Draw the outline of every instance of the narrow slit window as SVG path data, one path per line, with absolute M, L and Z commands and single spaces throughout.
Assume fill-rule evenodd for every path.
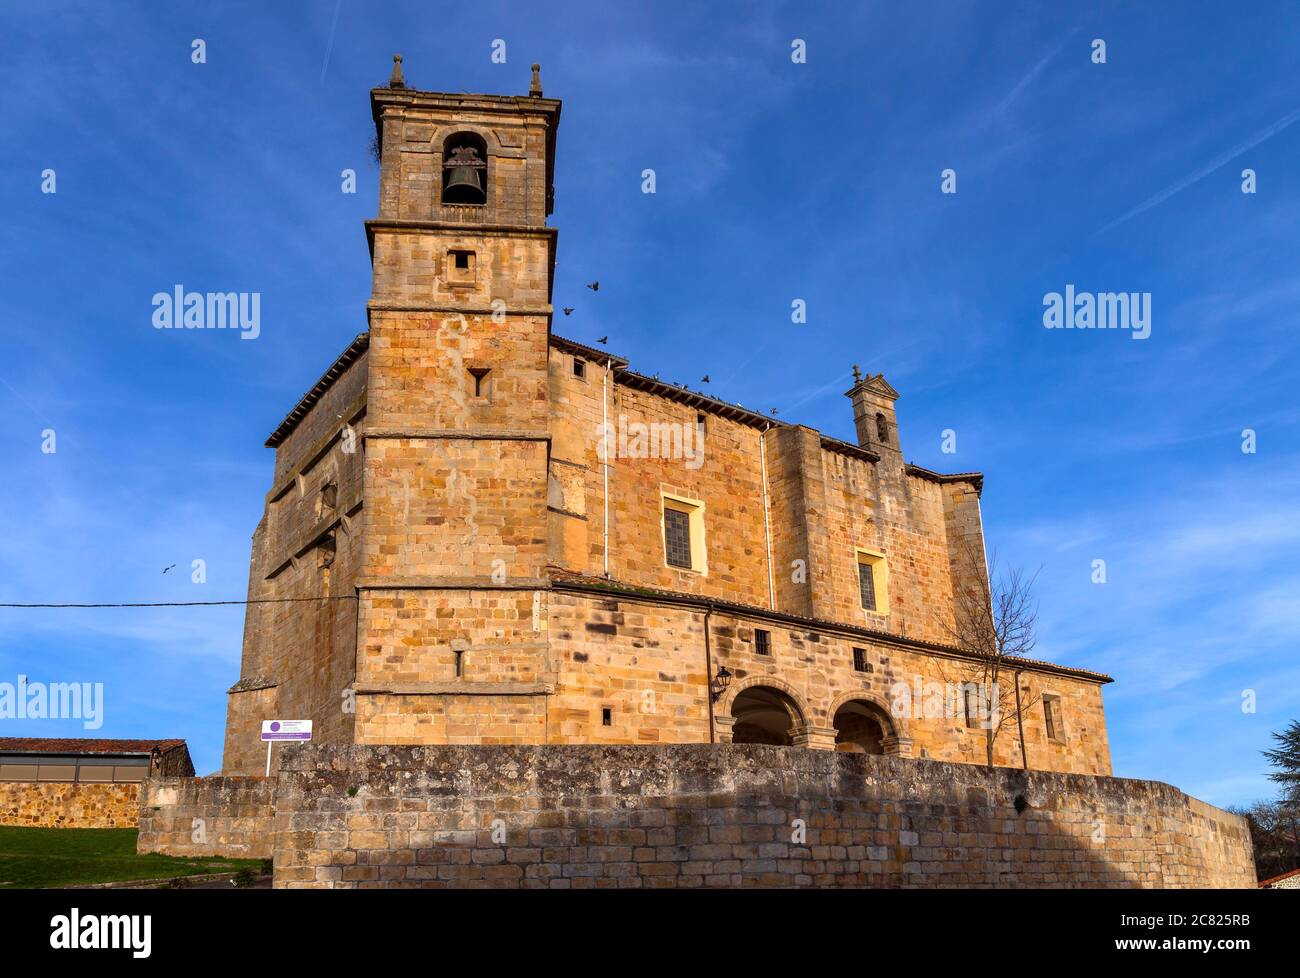
M 488 396 L 488 387 L 487 378 L 490 372 L 490 368 L 470 368 L 469 371 L 473 380 L 474 397 L 484 397 Z
M 602 709 L 602 725 L 607 727 L 612 726 L 612 709 L 607 707 Z
M 692 568 L 690 529 L 690 517 L 688 513 L 673 509 L 664 508 L 665 546 L 667 563 L 673 566 L 688 569 Z
M 456 678 L 462 678 L 464 674 L 463 669 L 463 661 L 464 653 L 461 649 L 454 652 L 454 668 Z
M 976 690 L 973 684 L 966 683 L 962 687 L 963 708 L 966 728 L 973 728 L 977 725 L 978 709 L 975 694 Z
M 1058 698 L 1054 696 L 1043 696 L 1043 702 L 1045 726 L 1048 738 L 1055 741 L 1063 739 L 1063 733 L 1060 719 L 1059 704 Z

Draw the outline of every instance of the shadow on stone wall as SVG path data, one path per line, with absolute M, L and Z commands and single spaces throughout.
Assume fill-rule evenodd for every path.
M 275 886 L 280 887 L 1003 887 L 1247 887 L 1255 882 L 1245 821 L 1159 783 L 755 745 L 336 747 L 306 744 L 286 749 L 275 793 Z

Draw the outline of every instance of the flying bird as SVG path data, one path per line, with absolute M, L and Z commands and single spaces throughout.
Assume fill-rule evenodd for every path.
M 600 285 L 599 281 L 595 281 L 591 283 L 588 283 L 586 287 L 590 289 L 594 292 L 598 292 Z
M 603 344 L 607 344 L 608 338 L 608 334 L 598 339 L 597 343 Z
M 771 408 L 770 412 L 772 416 L 776 416 L 778 414 L 778 410 L 775 408 Z
M 562 307 L 562 312 L 563 310 L 564 315 L 568 316 L 574 311 L 574 307 Z
M 707 374 L 702 377 L 701 382 L 706 384 L 710 382 L 710 378 Z
M 163 569 L 165 570 L 161 573 L 165 574 L 176 566 L 176 564 L 173 564 Z

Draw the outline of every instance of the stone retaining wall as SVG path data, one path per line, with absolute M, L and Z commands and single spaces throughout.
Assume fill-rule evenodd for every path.
M 1198 801 L 1163 783 L 980 767 L 891 757 L 748 745 L 402 747 L 297 745 L 285 748 L 276 793 L 275 886 L 280 887 L 698 887 L 711 886 L 1036 887 L 1247 887 L 1255 883 L 1249 836 L 1244 820 Z
M 207 777 L 203 778 L 160 778 L 146 782 L 139 803 L 139 835 L 136 848 L 140 852 L 158 852 L 179 856 L 225 856 L 235 858 L 270 858 L 273 850 L 275 780 L 255 777 Z

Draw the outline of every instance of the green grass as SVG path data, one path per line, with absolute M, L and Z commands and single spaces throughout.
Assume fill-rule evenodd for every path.
M 0 889 L 22 889 L 233 872 L 247 869 L 257 873 L 263 872 L 264 860 L 211 857 L 176 857 L 157 854 L 136 854 L 136 829 L 70 829 L 0 826 Z

